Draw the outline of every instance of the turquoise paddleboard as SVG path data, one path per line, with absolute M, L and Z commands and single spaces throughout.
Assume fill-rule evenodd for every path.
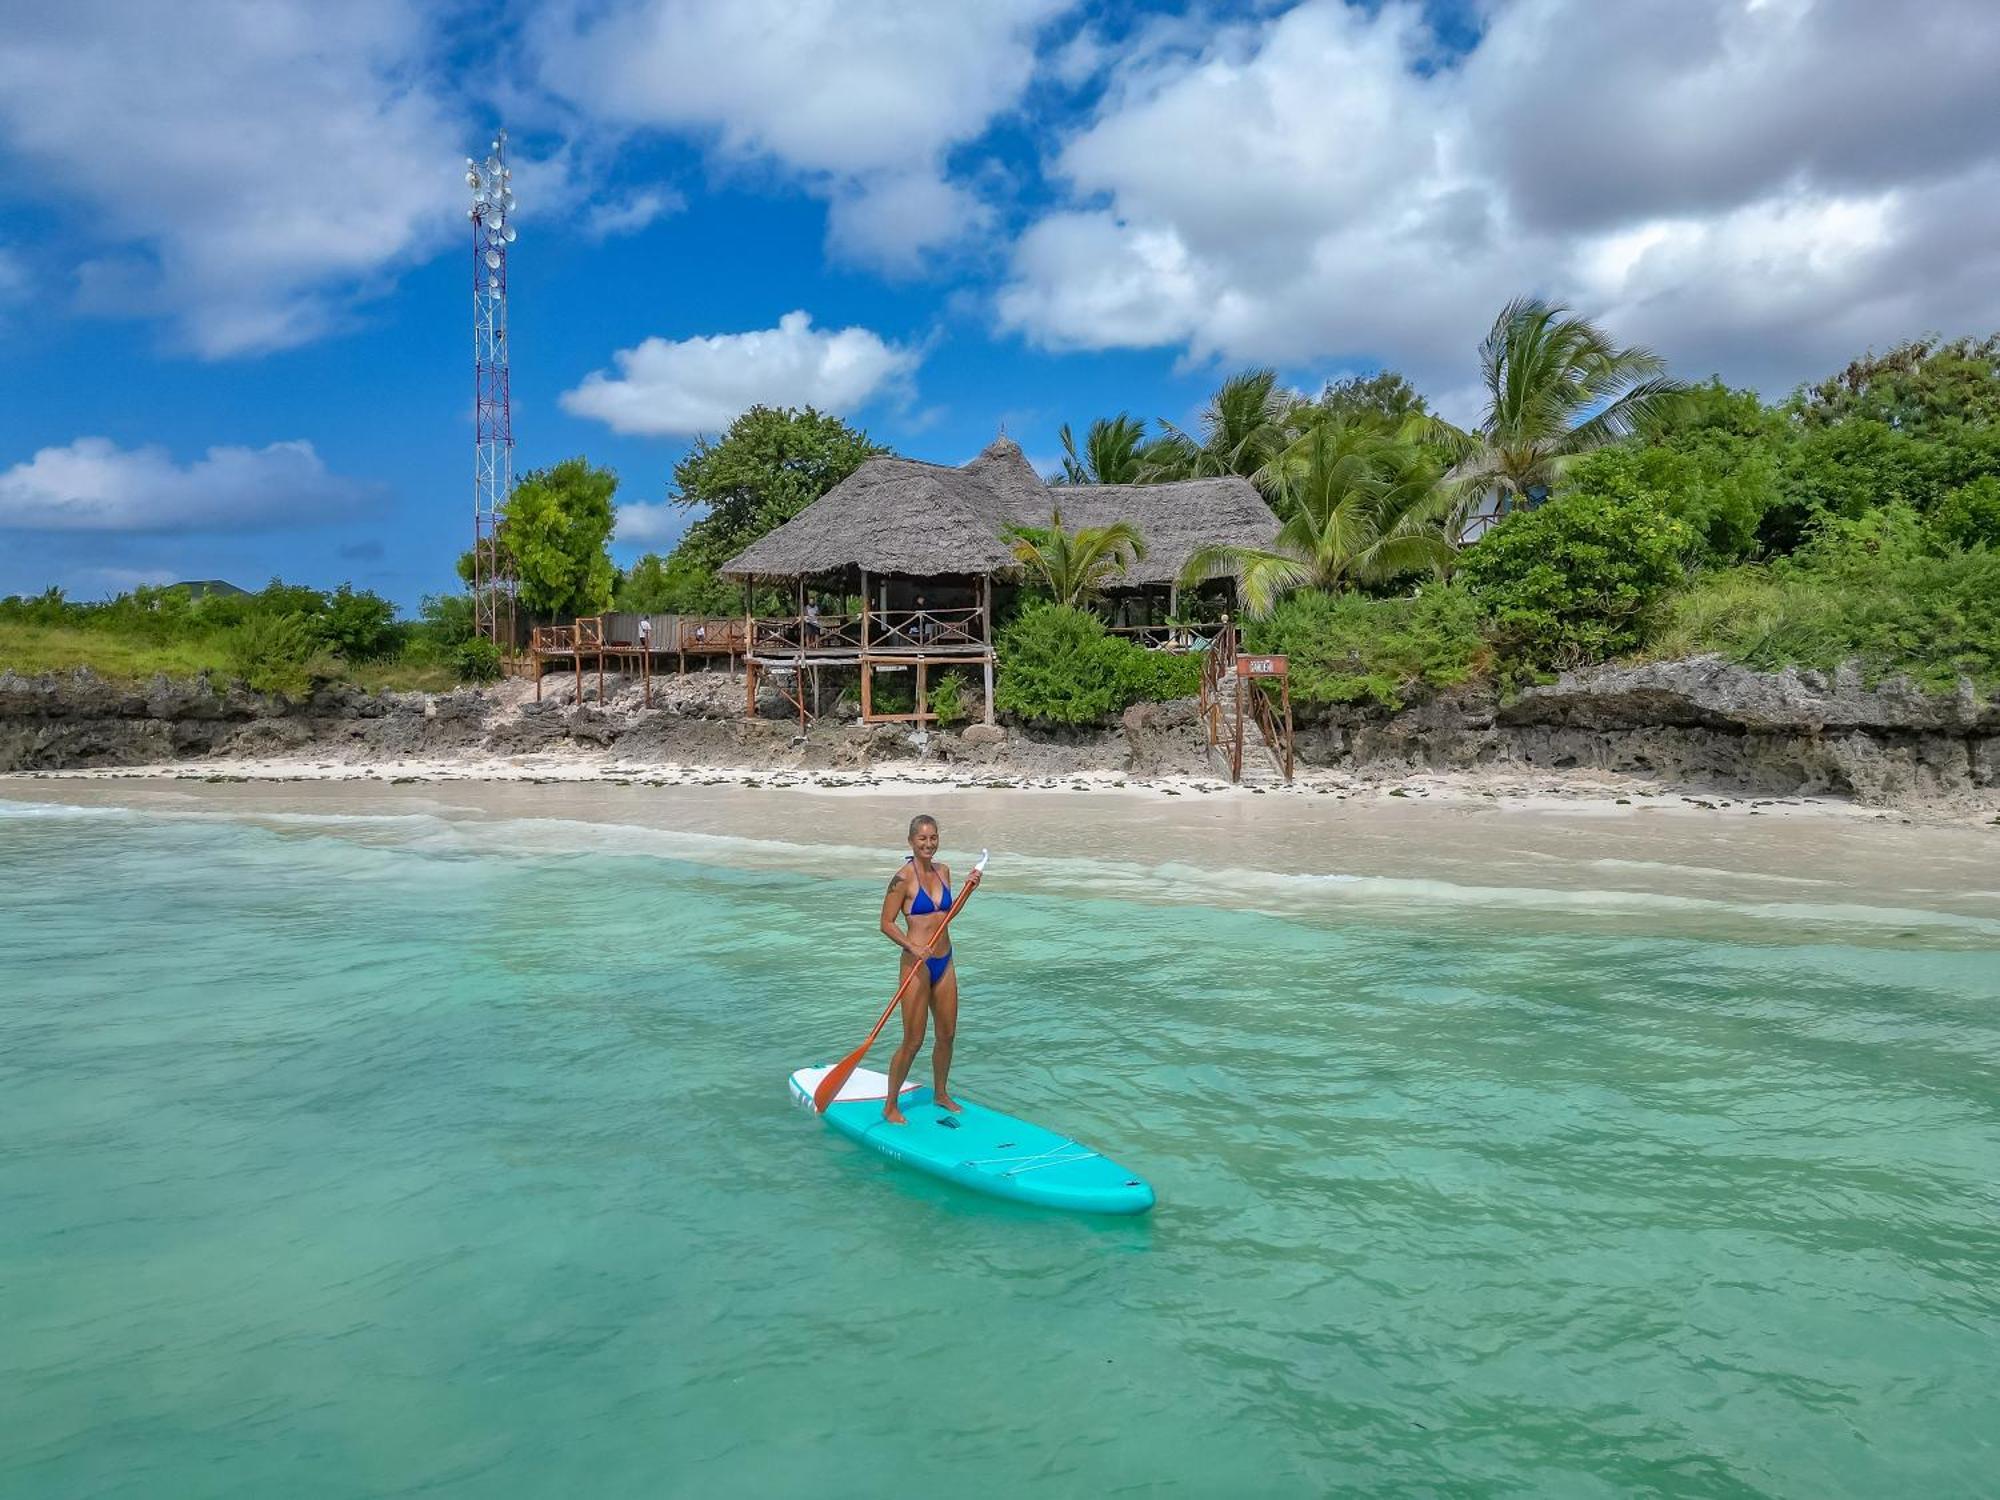
M 889 1080 L 879 1072 L 858 1068 L 824 1114 L 831 1127 L 892 1159 L 991 1195 L 1062 1209 L 1115 1214 L 1137 1214 L 1151 1209 L 1155 1200 L 1152 1188 L 1134 1173 L 1078 1142 L 964 1099 L 957 1115 L 934 1105 L 930 1088 L 905 1084 L 900 1103 L 909 1123 L 901 1126 L 885 1123 L 881 1114 Z M 789 1081 L 794 1101 L 810 1109 L 814 1090 L 830 1069 L 820 1067 L 797 1070 Z

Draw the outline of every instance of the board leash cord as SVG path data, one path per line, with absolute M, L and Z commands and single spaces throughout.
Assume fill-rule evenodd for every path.
M 1014 1159 L 1018 1164 L 998 1175 L 1012 1177 L 1043 1168 L 1066 1165 L 1098 1158 L 1102 1155 L 1094 1150 L 1084 1149 L 1072 1155 L 1057 1155 L 1070 1147 L 1058 1147 L 1042 1152 L 1033 1157 L 968 1159 L 965 1165 L 977 1167 L 994 1166 Z

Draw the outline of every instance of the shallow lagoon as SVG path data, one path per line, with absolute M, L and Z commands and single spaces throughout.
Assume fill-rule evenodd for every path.
M 949 849 L 993 843 L 994 876 L 961 927 L 963 1093 L 1094 1142 L 1152 1179 L 1162 1206 L 1145 1222 L 1074 1219 L 977 1198 L 860 1152 L 785 1103 L 785 1073 L 858 1041 L 893 968 L 871 922 L 888 859 L 863 834 L 903 805 L 750 791 L 628 819 L 610 793 L 573 793 L 560 821 L 501 806 L 329 793 L 275 810 L 217 796 L 142 811 L 0 802 L 0 1326 L 0 1494 L 151 1495 L 1009 1493 L 1976 1494 L 2000 1465 L 1993 1351 L 2000 1336 L 2000 910 L 1932 860 L 1857 887 L 1817 857 L 1688 856 L 1688 824 L 1656 837 L 1469 820 L 1404 874 L 1384 873 L 1394 830 L 1281 826 L 1166 835 L 1145 814 L 995 795 L 938 804 Z

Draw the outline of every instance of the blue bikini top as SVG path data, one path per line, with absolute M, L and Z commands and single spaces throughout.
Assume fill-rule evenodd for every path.
M 910 916 L 947 912 L 951 910 L 952 896 L 948 881 L 942 884 L 942 901 L 935 904 L 919 878 L 917 894 L 910 904 L 909 911 Z

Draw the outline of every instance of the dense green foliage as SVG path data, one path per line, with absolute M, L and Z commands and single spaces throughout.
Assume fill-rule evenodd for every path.
M 1745 566 L 1705 576 L 1676 598 L 1651 648 L 1655 654 L 1678 655 L 1715 651 L 1743 664 L 1767 670 L 1793 665 L 1830 669 L 1853 660 L 1872 678 L 1901 672 L 1933 691 L 1949 691 L 1962 675 L 1990 693 L 2000 682 L 2000 549 L 1941 547 L 1914 509 L 1894 506 L 1853 522 L 1831 524 L 1797 555 L 1766 565 Z
M 967 716 L 964 680 L 957 672 L 948 672 L 934 681 L 928 681 L 926 685 L 926 706 L 936 717 L 937 724 L 949 730 L 963 722 Z
M 1079 727 L 1104 724 L 1134 702 L 1193 696 L 1199 685 L 1201 657 L 1153 652 L 1108 632 L 1102 621 L 1087 611 L 1037 598 L 1026 603 L 1016 618 L 1002 629 L 997 646 L 999 665 L 995 695 L 995 709 L 1014 719 L 1043 727 Z
M 1504 658 L 1533 671 L 1576 667 L 1634 649 L 1646 636 L 1654 610 L 1667 590 L 1680 580 L 1691 533 L 1658 496 L 1626 496 L 1575 486 L 1539 508 L 1510 517 L 1463 555 L 1458 576 L 1478 597 Z
M 1303 589 L 1285 599 L 1269 619 L 1246 627 L 1246 650 L 1288 656 L 1291 695 L 1298 705 L 1368 703 L 1399 709 L 1413 690 L 1449 687 L 1466 681 L 1482 665 L 1487 652 L 1478 604 L 1466 588 L 1439 584 L 1412 596 L 1378 599 L 1352 594 Z
M 614 608 L 623 611 L 716 616 L 742 611 L 742 588 L 722 578 L 691 555 L 678 550 L 664 557 L 648 552 L 620 576 L 614 594 Z
M 1392 612 L 1369 610 L 1441 577 L 1457 577 L 1486 647 L 1468 658 L 1508 683 L 1633 652 L 1719 651 L 1760 666 L 1828 664 L 1843 652 L 1876 674 L 1902 671 L 1938 687 L 1961 675 L 1990 684 L 2000 672 L 1987 552 L 2000 551 L 2000 337 L 1905 342 L 1773 404 L 1715 380 L 1685 388 L 1654 357 L 1559 309 L 1525 298 L 1504 309 L 1482 347 L 1487 410 L 1467 432 L 1430 418 L 1423 397 L 1393 370 L 1345 379 L 1312 396 L 1282 390 L 1269 370 L 1249 370 L 1223 383 L 1191 433 L 1164 422 L 1158 439 L 1124 416 L 1097 423 L 1069 478 L 1132 474 L 1135 483 L 1231 472 L 1254 480 L 1280 517 L 1281 537 L 1273 548 L 1206 548 L 1181 580 L 1232 575 L 1255 640 L 1288 619 L 1283 650 L 1304 664 L 1307 701 L 1392 701 L 1412 676 L 1400 639 L 1365 647 L 1355 633 L 1399 633 Z M 1473 542 L 1469 519 L 1500 501 L 1504 516 Z M 1346 664 L 1318 681 L 1321 660 Z
M 372 682 L 445 687 L 453 679 L 488 680 L 498 672 L 498 656 L 490 642 L 472 642 L 472 601 L 462 594 L 426 599 L 419 621 L 398 621 L 391 601 L 346 585 L 329 592 L 276 581 L 257 593 L 195 593 L 186 587 L 141 588 L 102 602 L 71 602 L 56 589 L 34 597 L 0 599 L 0 663 L 29 671 L 89 666 L 105 675 L 127 679 L 208 672 L 243 681 L 254 689 L 300 696 L 317 680 L 360 676 Z
M 518 587 L 517 604 L 532 617 L 551 619 L 599 613 L 611 605 L 616 572 L 606 548 L 615 526 L 614 496 L 619 482 L 616 474 L 578 457 L 524 475 L 510 497 L 500 539 Z M 460 578 L 472 583 L 470 553 L 459 561 Z

